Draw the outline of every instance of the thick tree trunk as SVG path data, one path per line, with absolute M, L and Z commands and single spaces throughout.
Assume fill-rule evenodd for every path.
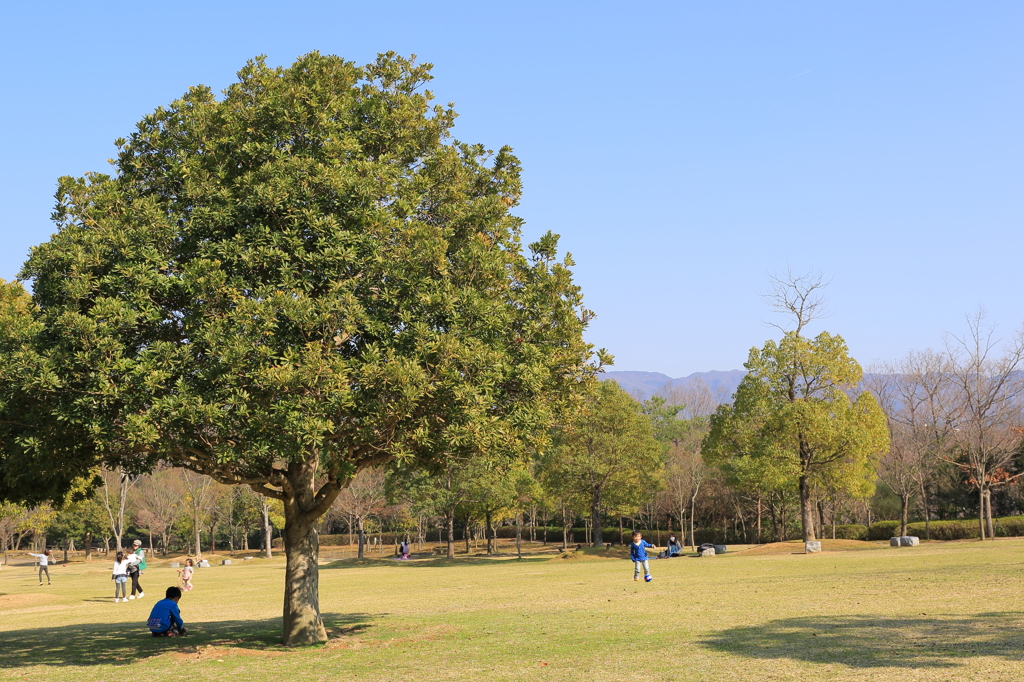
M 328 637 L 320 614 L 318 590 L 319 577 L 318 560 L 318 538 L 316 522 L 335 500 L 340 488 L 321 489 L 319 499 L 316 490 L 316 459 L 291 463 L 286 474 L 287 485 L 282 488 L 286 496 L 284 500 L 285 525 L 283 534 L 286 558 L 285 590 L 283 620 L 283 643 L 287 646 L 299 646 L 324 642 Z
M 288 646 L 298 646 L 323 642 L 328 639 L 319 609 L 318 586 L 318 539 L 313 518 L 287 518 L 290 505 L 286 505 L 286 521 L 284 535 L 286 562 L 286 577 L 283 620 L 283 643 Z
M 986 539 L 985 516 L 985 492 L 983 488 L 979 487 L 979 518 L 980 540 L 984 541 Z
M 601 525 L 601 495 L 602 491 L 599 488 L 592 491 L 591 525 L 592 529 L 592 547 L 604 547 Z
M 451 559 L 455 559 L 454 542 L 455 544 L 454 531 L 454 509 L 446 516 L 447 536 L 447 558 Z
M 986 498 L 986 515 L 989 539 L 994 539 L 995 536 L 992 507 L 992 490 L 990 488 L 986 490 L 985 500 Z
M 801 510 L 801 517 L 803 538 L 805 542 L 816 540 L 814 524 L 814 507 L 811 497 L 810 485 L 806 474 L 800 476 L 799 483 L 799 487 Z
M 269 517 L 269 501 L 265 496 L 262 500 L 262 507 L 264 539 L 264 546 L 265 558 L 269 559 L 272 558 L 272 526 Z
M 760 544 L 762 543 L 762 499 L 760 495 L 758 495 L 757 502 L 757 543 Z
M 490 512 L 485 512 L 486 555 L 491 555 L 496 552 L 496 542 L 494 538 L 494 533 L 492 530 L 492 520 Z
M 900 495 L 901 505 L 901 530 L 900 535 L 905 537 L 908 533 L 907 528 L 908 524 L 909 508 L 909 495 L 905 494 Z
M 365 550 L 365 536 L 363 524 L 363 517 L 360 515 L 356 517 L 357 531 L 357 543 L 358 541 L 357 556 L 358 559 L 363 559 Z
M 522 559 L 521 546 L 521 514 L 517 513 L 515 517 L 516 531 L 516 540 L 517 558 L 521 560 Z
M 197 557 L 201 555 L 201 526 L 198 511 L 196 511 L 194 515 L 195 545 L 195 553 Z M 117 544 L 120 545 L 120 539 Z
M 927 492 L 927 486 L 922 483 L 921 490 L 921 496 L 925 517 L 926 540 L 930 540 L 930 501 Z
M 92 559 L 92 545 L 93 541 L 91 532 L 86 532 L 85 537 L 85 561 L 89 563 Z
M 466 552 L 467 556 L 468 556 L 471 550 L 471 519 L 468 515 L 465 520 L 464 531 L 464 540 Z

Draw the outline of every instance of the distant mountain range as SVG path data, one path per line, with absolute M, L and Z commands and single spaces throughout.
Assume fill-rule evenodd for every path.
M 714 395 L 720 395 L 726 399 L 732 396 L 746 372 L 745 370 L 736 370 L 720 371 L 714 370 L 706 372 L 696 372 L 685 377 L 673 378 L 661 373 L 637 371 L 607 371 L 600 376 L 605 380 L 615 380 L 630 394 L 641 399 L 647 399 L 671 383 L 673 388 L 682 388 L 694 380 L 701 379 L 708 385 Z

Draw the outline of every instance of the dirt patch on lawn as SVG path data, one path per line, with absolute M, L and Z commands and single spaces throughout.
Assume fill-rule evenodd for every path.
M 792 541 L 771 543 L 750 548 L 737 552 L 746 555 L 767 555 L 804 553 L 804 541 Z M 887 542 L 868 541 L 835 539 L 821 539 L 822 551 L 849 551 L 879 549 L 889 546 Z

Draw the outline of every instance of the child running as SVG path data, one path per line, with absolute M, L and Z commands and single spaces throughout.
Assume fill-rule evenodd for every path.
M 123 600 L 127 602 L 127 571 L 129 562 L 125 557 L 123 552 L 117 552 L 113 568 L 112 579 L 115 583 L 115 604 Z
M 192 591 L 192 578 L 194 571 L 192 559 L 186 559 L 184 568 L 178 570 L 179 578 L 179 584 L 187 591 Z
M 630 548 L 630 555 L 631 559 L 634 563 L 634 581 L 639 580 L 640 571 L 642 566 L 644 573 L 644 581 L 651 582 L 654 578 L 650 575 L 648 558 L 646 548 L 654 548 L 655 546 L 643 540 L 641 531 L 633 532 L 632 541 Z
M 46 574 L 47 584 L 51 584 L 48 568 L 49 563 L 53 561 L 52 550 L 46 549 L 43 554 L 28 553 L 32 556 L 37 558 L 39 562 L 38 579 L 39 577 L 39 585 L 43 585 L 42 578 L 44 573 Z

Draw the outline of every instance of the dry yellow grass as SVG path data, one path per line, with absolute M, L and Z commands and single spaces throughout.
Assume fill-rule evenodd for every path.
M 985 543 L 933 543 L 917 548 L 876 547 L 876 551 L 829 551 L 813 556 L 758 548 L 705 559 L 687 558 L 652 561 L 653 583 L 634 582 L 629 561 L 593 557 L 568 561 L 553 557 L 431 559 L 402 563 L 384 559 L 329 561 L 321 571 L 321 603 L 332 638 L 326 646 L 291 651 L 278 646 L 283 562 L 257 560 L 198 571 L 195 590 L 182 600 L 183 613 L 196 635 L 183 640 L 153 640 L 143 629 L 150 605 L 176 574 L 159 560 L 143 576 L 148 591 L 144 603 L 113 604 L 108 562 L 52 569 L 53 587 L 39 587 L 29 567 L 0 569 L 0 673 L 5 679 L 72 680 L 234 678 L 250 680 L 732 680 L 1024 680 L 1024 539 Z

